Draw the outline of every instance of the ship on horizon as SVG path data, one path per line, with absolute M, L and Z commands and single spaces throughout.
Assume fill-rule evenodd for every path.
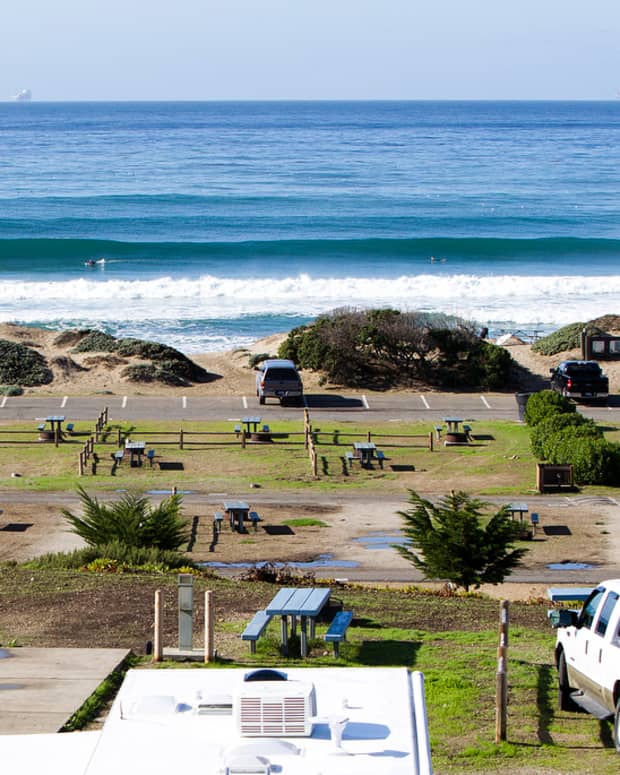
M 9 99 L 13 101 L 30 101 L 32 98 L 32 93 L 30 89 L 23 89 Z

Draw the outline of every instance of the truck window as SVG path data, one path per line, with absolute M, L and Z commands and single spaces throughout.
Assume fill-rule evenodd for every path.
M 619 596 L 615 592 L 610 592 L 607 597 L 602 607 L 595 630 L 597 634 L 604 636 L 607 630 L 608 625 Z
M 594 617 L 605 590 L 603 589 L 595 589 L 585 603 L 580 614 L 577 626 L 591 629 Z

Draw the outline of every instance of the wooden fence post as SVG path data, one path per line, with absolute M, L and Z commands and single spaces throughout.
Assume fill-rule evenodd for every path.
M 204 640 L 205 644 L 204 651 L 204 662 L 208 663 L 213 660 L 214 654 L 214 628 L 213 605 L 213 595 L 212 591 L 208 590 L 205 593 L 205 629 Z
M 429 433 L 429 450 L 432 452 L 434 449 L 434 442 L 433 433 L 431 430 Z
M 500 604 L 499 639 L 498 654 L 498 665 L 496 677 L 496 720 L 495 743 L 506 740 L 507 732 L 507 659 L 508 637 L 509 613 L 509 604 L 507 600 L 503 600 Z
M 122 442 L 121 435 L 121 429 L 120 426 L 117 430 L 117 446 L 120 447 Z
M 184 447 L 184 433 L 182 428 L 180 429 L 179 438 L 179 448 L 182 450 Z
M 153 662 L 161 662 L 163 657 L 162 634 L 163 628 L 162 603 L 162 590 L 155 590 L 154 613 L 154 634 L 153 657 Z
M 246 446 L 246 429 L 243 429 L 241 433 L 241 446 L 244 450 Z
M 78 474 L 79 476 L 83 476 L 84 472 L 83 452 L 81 451 L 79 454 L 78 470 Z

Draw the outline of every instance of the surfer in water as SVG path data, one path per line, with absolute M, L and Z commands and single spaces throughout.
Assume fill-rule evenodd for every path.
M 95 261 L 92 259 L 90 259 L 86 261 L 85 260 L 84 265 L 87 267 L 91 267 L 95 266 Z

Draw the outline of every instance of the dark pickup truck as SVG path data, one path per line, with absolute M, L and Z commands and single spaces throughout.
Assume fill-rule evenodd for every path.
M 550 370 L 551 376 L 551 388 L 566 397 L 577 400 L 588 401 L 607 402 L 609 391 L 608 378 L 603 373 L 598 363 L 594 361 L 571 360 L 561 362 L 557 368 Z

